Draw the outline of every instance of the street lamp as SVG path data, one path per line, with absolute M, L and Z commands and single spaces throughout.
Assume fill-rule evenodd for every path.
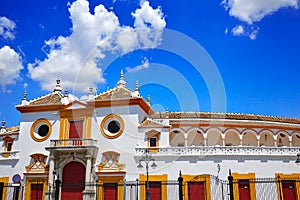
M 157 166 L 155 162 L 155 160 L 152 156 L 150 152 L 146 149 L 143 155 L 142 154 L 142 158 L 139 161 L 139 165 L 138 163 L 137 168 L 141 170 L 143 167 L 143 165 L 141 163 L 142 161 L 145 162 L 146 166 L 146 200 L 150 200 L 150 196 L 149 181 L 149 162 L 152 161 L 151 168 L 155 169 Z
M 297 156 L 297 158 L 295 162 L 297 165 L 300 165 L 300 153 L 298 153 Z

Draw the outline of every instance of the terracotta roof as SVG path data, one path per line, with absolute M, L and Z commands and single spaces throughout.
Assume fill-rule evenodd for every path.
M 98 100 L 104 100 L 121 99 L 126 99 L 133 98 L 133 92 L 127 88 L 125 87 L 117 87 L 102 93 L 96 96 L 95 98 L 96 102 Z
M 20 130 L 20 126 L 12 126 L 14 127 L 10 127 L 6 128 L 7 133 L 8 132 L 12 132 L 19 131 Z
M 203 112 L 168 112 L 169 119 L 226 119 L 245 120 L 266 121 L 278 122 L 287 123 L 291 123 L 300 124 L 300 119 L 294 118 L 288 118 L 276 116 L 269 116 L 253 114 L 230 113 L 223 113 Z M 167 114 L 166 112 L 156 112 L 150 117 L 153 119 L 165 119 Z
M 141 126 L 163 126 L 165 125 L 161 123 L 152 119 L 148 118 L 147 119 L 143 121 L 140 125 Z
M 50 93 L 46 95 L 33 100 L 29 102 L 29 105 L 57 105 L 62 104 L 61 101 L 61 100 L 63 97 L 63 95 L 61 93 L 53 92 L 51 93 Z

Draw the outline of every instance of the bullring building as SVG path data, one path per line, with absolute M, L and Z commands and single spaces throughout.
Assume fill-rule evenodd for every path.
M 291 200 L 300 199 L 300 167 L 295 163 L 300 145 L 300 119 L 247 114 L 196 112 L 155 112 L 151 107 L 150 98 L 144 99 L 140 96 L 138 82 L 134 90 L 128 89 L 122 73 L 116 87 L 94 96 L 92 87 L 86 100 L 72 100 L 67 90 L 63 92 L 58 79 L 52 92 L 28 101 L 26 93 L 17 108 L 21 115 L 19 126 L 6 128 L 4 120 L 0 131 L 0 197 L 4 199 L 45 200 L 60 199 L 139 200 L 149 199 L 154 200 L 200 200 L 229 199 L 232 191 L 234 200 L 276 199 Z M 228 181 L 229 169 L 233 178 L 233 186 L 230 191 Z M 178 183 L 180 176 L 182 182 Z

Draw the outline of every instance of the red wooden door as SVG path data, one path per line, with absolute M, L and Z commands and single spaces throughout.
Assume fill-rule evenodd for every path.
M 70 121 L 69 124 L 70 122 L 69 135 L 69 139 L 78 139 L 82 138 L 83 134 L 83 121 L 81 120 L 79 121 Z M 82 144 L 81 140 L 74 140 L 73 143 L 74 146 L 82 145 Z
M 249 200 L 251 199 L 250 194 L 250 184 L 248 180 L 241 180 L 241 182 L 240 180 L 238 184 L 239 188 L 238 186 L 239 192 L 239 199 L 242 200 Z
M 31 196 L 30 200 L 41 200 L 43 196 L 43 184 L 31 184 Z
M 118 187 L 117 183 L 104 183 L 103 187 L 104 191 L 104 200 L 117 200 L 118 198 Z
M 282 188 L 283 196 L 283 200 L 296 200 L 295 187 L 295 183 L 292 181 L 282 181 Z
M 62 187 L 62 191 L 61 200 L 66 200 L 71 199 L 82 200 L 82 193 L 85 187 L 85 169 L 84 165 L 78 162 L 70 162 L 63 168 Z
M 161 182 L 149 182 L 150 198 L 152 200 L 161 200 Z
M 204 182 L 188 182 L 188 199 L 191 200 L 205 200 L 205 186 Z

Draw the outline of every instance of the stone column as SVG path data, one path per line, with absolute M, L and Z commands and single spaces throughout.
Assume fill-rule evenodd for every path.
M 222 140 L 222 146 L 225 146 L 225 134 L 221 134 Z
M 206 148 L 207 144 L 207 134 L 203 134 L 204 140 L 204 145 Z
M 95 192 L 93 188 L 91 179 L 92 165 L 92 157 L 89 153 L 86 157 L 86 166 L 85 183 L 85 190 L 83 192 L 83 200 L 90 200 L 95 199 Z
M 242 134 L 240 135 L 239 136 L 240 142 L 240 146 L 243 146 L 243 136 L 245 135 Z
M 46 199 L 52 200 L 53 199 L 54 183 L 54 175 L 53 173 L 55 169 L 55 157 L 51 152 L 50 155 L 50 159 L 49 157 L 50 161 L 49 166 L 48 183 L 48 188 L 46 192 Z

